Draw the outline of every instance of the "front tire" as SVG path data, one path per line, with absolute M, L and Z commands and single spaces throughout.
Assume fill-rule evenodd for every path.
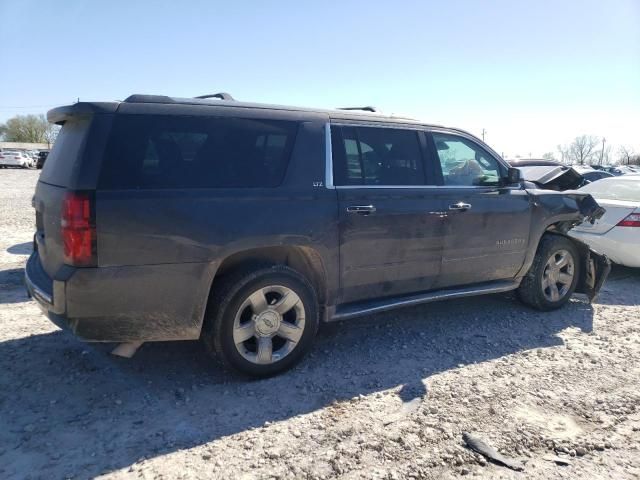
M 224 364 L 241 373 L 255 377 L 268 377 L 292 368 L 310 349 L 318 329 L 319 321 L 317 296 L 312 286 L 306 278 L 289 267 L 279 265 L 242 271 L 230 275 L 216 286 L 210 300 L 202 333 L 202 338 L 208 350 L 219 358 Z
M 569 239 L 559 235 L 545 234 L 540 241 L 533 263 L 517 291 L 517 295 L 522 302 L 536 309 L 543 311 L 550 311 L 560 308 L 569 301 L 576 288 L 580 272 L 579 254 L 573 242 Z

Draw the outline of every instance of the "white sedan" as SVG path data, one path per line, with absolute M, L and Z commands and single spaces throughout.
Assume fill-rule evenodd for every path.
M 30 156 L 23 152 L 19 151 L 6 150 L 0 152 L 0 167 L 13 167 L 30 168 L 32 165 L 32 160 Z
M 611 178 L 606 178 L 584 186 L 579 191 L 591 194 L 601 206 L 606 209 L 606 213 L 592 225 L 586 222 L 570 230 L 569 234 L 589 245 L 593 250 L 606 255 L 614 262 L 629 267 L 640 267 L 640 175 L 625 175 Z

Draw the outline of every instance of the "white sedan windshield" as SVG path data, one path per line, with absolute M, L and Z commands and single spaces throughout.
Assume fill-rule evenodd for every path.
M 633 178 L 629 177 L 624 178 L 609 178 L 600 180 L 586 185 L 579 190 L 593 195 L 596 198 L 629 201 L 636 201 L 640 202 L 640 176 L 633 176 Z

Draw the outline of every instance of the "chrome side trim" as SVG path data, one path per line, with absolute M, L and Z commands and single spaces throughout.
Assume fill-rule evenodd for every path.
M 387 299 L 353 305 L 345 308 L 341 311 L 340 306 L 337 307 L 336 311 L 328 321 L 339 321 L 356 317 L 383 312 L 397 308 L 422 304 L 436 301 L 488 294 L 504 292 L 516 289 L 520 284 L 520 280 L 512 280 L 508 281 L 502 281 L 492 282 L 479 287 L 475 287 L 451 290 L 443 290 L 412 295 L 404 297 Z
M 351 127 L 388 128 L 422 131 L 423 132 L 438 132 L 457 135 L 477 144 L 481 148 L 485 150 L 501 165 L 505 168 L 509 168 L 509 165 L 490 147 L 473 135 L 463 130 L 432 125 L 418 124 L 386 124 L 382 121 L 369 123 L 358 120 L 350 121 L 338 120 L 333 122 L 327 122 L 325 125 L 325 149 L 326 155 L 325 178 L 325 187 L 332 189 L 383 189 L 387 188 L 402 189 L 430 189 L 434 188 L 441 189 L 472 189 L 476 191 L 479 189 L 498 190 L 496 189 L 512 188 L 508 185 L 502 186 L 465 186 L 443 185 L 386 185 L 382 186 L 376 185 L 344 185 L 338 186 L 334 185 L 332 156 L 331 135 L 331 125 Z M 513 188 L 519 190 L 523 187 L 519 185 Z
M 332 189 L 336 188 L 333 182 L 333 166 L 332 155 L 331 132 L 331 127 L 329 121 L 325 125 L 325 188 Z
M 375 128 L 402 129 L 407 130 L 425 131 L 428 129 L 425 125 L 412 123 L 410 124 L 404 124 L 396 122 L 390 123 L 385 123 L 385 120 L 368 122 L 359 119 L 354 121 L 346 120 L 337 120 L 330 123 L 335 126 L 352 127 Z
M 488 192 L 508 188 L 519 190 L 522 189 L 518 186 L 517 188 L 508 186 L 503 187 L 493 186 L 489 187 L 473 186 L 463 186 L 441 185 L 344 185 L 342 186 L 335 186 L 336 189 L 431 189 L 444 190 L 448 189 L 457 190 L 485 191 Z

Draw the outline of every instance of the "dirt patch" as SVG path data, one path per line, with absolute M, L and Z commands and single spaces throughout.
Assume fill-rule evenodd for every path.
M 583 433 L 583 429 L 578 425 L 577 421 L 573 417 L 566 415 L 562 415 L 547 411 L 534 407 L 524 405 L 517 408 L 515 413 L 515 417 L 532 426 L 545 430 L 547 435 L 552 438 L 558 440 L 571 440 L 576 438 Z

